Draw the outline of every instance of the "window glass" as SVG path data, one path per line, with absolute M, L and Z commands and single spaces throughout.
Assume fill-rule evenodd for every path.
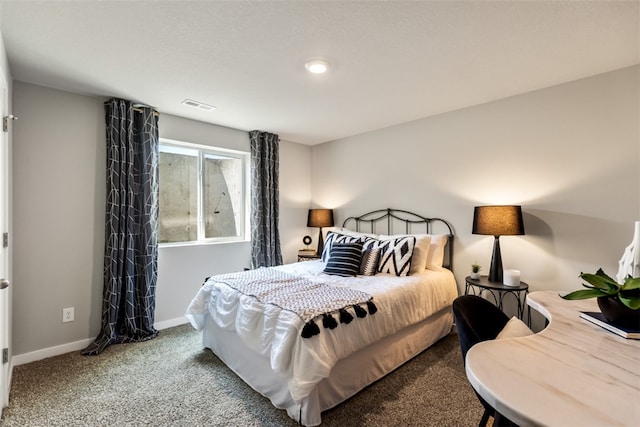
M 159 162 L 159 179 L 160 195 L 159 218 L 159 243 L 173 243 L 244 240 L 247 227 L 246 209 L 248 192 L 246 174 L 248 159 L 248 153 L 234 152 L 207 147 L 182 146 L 175 142 L 169 143 L 161 139 Z
M 240 216 L 234 213 L 242 211 L 242 160 L 214 155 L 204 154 L 203 180 L 205 224 L 205 238 L 238 236 L 238 230 L 241 229 Z

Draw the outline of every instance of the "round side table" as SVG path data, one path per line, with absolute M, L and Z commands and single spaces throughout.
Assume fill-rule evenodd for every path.
M 483 293 L 489 293 L 492 297 L 496 306 L 503 311 L 503 301 L 507 295 L 511 295 L 517 303 L 517 317 L 524 321 L 525 308 L 527 312 L 527 323 L 530 327 L 530 310 L 526 304 L 526 297 L 528 293 L 529 285 L 521 281 L 518 286 L 509 286 L 502 283 L 492 282 L 488 280 L 488 276 L 484 275 L 477 279 L 472 279 L 469 275 L 465 279 L 465 295 L 475 295 L 482 296 Z

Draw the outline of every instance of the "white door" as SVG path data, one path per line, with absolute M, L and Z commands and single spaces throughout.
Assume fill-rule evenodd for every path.
M 0 127 L 0 245 L 0 417 L 2 414 L 2 408 L 8 405 L 9 395 L 9 364 L 5 354 L 9 346 L 9 315 L 8 315 L 10 299 L 10 291 L 8 279 L 8 250 L 3 243 L 3 235 L 8 229 L 8 133 L 3 131 Z M 4 77 L 0 71 L 0 120 L 4 121 L 4 117 L 8 115 L 8 110 L 7 87 Z M 11 123 L 9 123 L 9 130 L 11 130 Z

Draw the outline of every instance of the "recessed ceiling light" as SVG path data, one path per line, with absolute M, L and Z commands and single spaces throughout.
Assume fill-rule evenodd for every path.
M 196 101 L 188 99 L 186 99 L 181 103 L 184 105 L 202 110 L 207 111 L 212 111 L 216 109 L 216 107 Z
M 320 74 L 325 73 L 328 69 L 330 65 L 326 60 L 318 59 L 314 60 L 311 60 L 305 63 L 305 68 L 310 72 L 316 74 Z

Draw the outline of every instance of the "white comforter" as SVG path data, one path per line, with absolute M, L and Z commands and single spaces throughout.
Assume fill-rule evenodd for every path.
M 188 308 L 186 316 L 197 330 L 203 329 L 206 315 L 210 315 L 219 327 L 237 333 L 250 349 L 269 358 L 272 370 L 288 375 L 289 381 L 289 391 L 294 401 L 299 402 L 309 395 L 316 384 L 328 375 L 337 361 L 366 346 L 405 327 L 418 322 L 450 305 L 457 295 L 457 287 L 451 271 L 434 272 L 427 270 L 420 274 L 404 277 L 398 277 L 380 274 L 375 276 L 360 276 L 348 278 L 323 274 L 324 263 L 317 261 L 308 261 L 275 267 L 291 274 L 301 275 L 312 281 L 342 287 L 356 289 L 372 295 L 378 311 L 373 315 L 355 319 L 350 324 L 341 324 L 333 330 L 323 329 L 321 320 L 316 322 L 321 330 L 320 334 L 309 338 L 303 338 L 299 335 L 304 323 L 296 314 L 272 305 L 262 303 L 212 279 L 208 280 L 199 291 Z

